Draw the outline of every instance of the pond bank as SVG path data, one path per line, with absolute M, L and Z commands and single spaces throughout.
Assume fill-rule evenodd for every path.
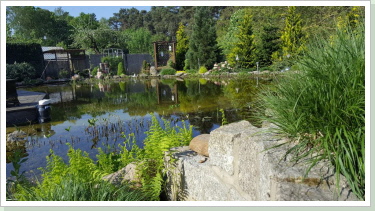
M 267 131 L 268 128 L 255 128 L 247 120 L 220 127 L 210 133 L 208 149 L 209 157 L 199 155 L 187 147 L 180 147 L 172 150 L 176 151 L 171 155 L 178 160 L 172 165 L 168 154 L 165 159 L 168 166 L 168 195 L 171 200 L 202 201 L 355 201 L 359 200 L 350 192 L 347 184 L 343 178 L 339 181 L 340 193 L 337 193 L 335 177 L 332 166 L 327 162 L 321 162 L 310 171 L 306 178 L 302 180 L 306 167 L 306 163 L 292 163 L 290 157 L 283 159 L 288 146 L 263 151 L 268 148 L 286 141 Z

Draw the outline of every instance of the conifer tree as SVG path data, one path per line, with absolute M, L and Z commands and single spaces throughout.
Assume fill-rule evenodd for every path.
M 190 68 L 197 70 L 200 66 L 204 66 L 210 69 L 217 60 L 218 55 L 218 51 L 216 39 L 216 34 L 215 23 L 208 7 L 205 7 L 196 7 L 194 18 L 194 23 L 192 29 L 192 33 L 189 42 L 189 49 L 187 53 L 187 58 L 190 64 Z
M 280 35 L 279 28 L 276 26 L 269 24 L 265 24 L 267 25 L 262 26 L 262 31 L 259 35 L 260 43 L 257 47 L 258 49 L 258 56 L 259 61 L 262 66 L 266 66 L 271 65 L 272 61 L 272 54 L 280 50 Z
M 239 27 L 240 22 L 245 14 L 245 10 L 244 9 L 240 9 L 235 12 L 230 16 L 229 25 L 226 29 L 226 34 L 218 39 L 218 44 L 223 53 L 227 59 L 229 54 L 230 54 L 233 49 L 233 46 L 238 42 L 238 38 L 237 34 L 239 33 Z
M 254 66 L 255 64 L 255 59 L 256 55 L 255 52 L 254 37 L 252 26 L 252 17 L 249 13 L 245 13 L 245 14 L 238 27 L 237 41 L 234 47 L 231 52 L 227 57 L 228 61 L 230 64 L 234 64 L 238 63 L 239 67 L 245 68 L 249 68 Z
M 185 30 L 185 26 L 181 23 L 180 22 L 178 30 L 176 33 L 176 38 L 177 42 L 176 47 L 176 69 L 178 70 L 182 70 L 184 66 L 185 56 L 188 50 L 188 39 Z
M 285 26 L 281 36 L 282 44 L 282 56 L 285 57 L 293 57 L 299 54 L 304 47 L 306 36 L 303 31 L 302 27 L 302 21 L 301 16 L 300 14 L 296 12 L 296 7 L 294 6 L 290 6 L 287 11 L 287 15 L 285 19 Z
M 125 74 L 123 62 L 119 62 L 118 67 L 117 75 L 119 75 L 119 76 L 123 74 Z

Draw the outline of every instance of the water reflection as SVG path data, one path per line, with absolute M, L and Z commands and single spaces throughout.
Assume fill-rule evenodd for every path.
M 253 118 L 255 110 L 253 105 L 260 87 L 256 88 L 256 80 L 209 80 L 205 79 L 180 81 L 168 79 L 137 80 L 133 79 L 119 82 L 102 81 L 96 84 L 82 84 L 74 83 L 67 85 L 40 87 L 33 88 L 31 91 L 47 92 L 53 102 L 51 114 L 52 122 L 21 127 L 19 128 L 28 133 L 28 138 L 24 147 L 28 154 L 28 161 L 24 163 L 21 170 L 39 172 L 35 169 L 46 165 L 45 157 L 49 155 L 50 148 L 58 155 L 66 159 L 66 154 L 68 147 L 65 143 L 69 143 L 75 148 L 79 148 L 89 153 L 90 157 L 95 159 L 98 147 L 106 149 L 108 145 L 113 149 L 125 141 L 124 135 L 134 134 L 137 140 L 137 144 L 141 147 L 146 136 L 145 132 L 149 130 L 151 122 L 151 114 L 155 114 L 158 119 L 164 118 L 176 126 L 182 126 L 182 122 L 194 126 L 193 136 L 203 133 L 208 133 L 222 125 L 222 115 L 219 109 L 224 109 L 227 121 L 232 122 L 244 119 L 251 121 L 255 126 L 260 124 Z M 7 164 L 7 177 L 12 168 L 10 164 Z M 8 133 L 16 128 L 7 128 Z

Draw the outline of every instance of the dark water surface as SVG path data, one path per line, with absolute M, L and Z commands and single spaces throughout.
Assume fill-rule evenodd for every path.
M 264 84 L 253 79 L 209 80 L 203 79 L 179 81 L 173 79 L 163 80 L 156 79 L 148 80 L 141 80 L 132 79 L 120 82 L 102 82 L 95 84 L 81 84 L 77 83 L 29 88 L 28 90 L 48 93 L 50 98 L 53 102 L 51 114 L 52 121 L 48 123 L 30 125 L 17 128 L 28 133 L 27 142 L 19 147 L 26 151 L 28 160 L 22 164 L 21 171 L 26 171 L 27 176 L 40 175 L 39 167 L 46 167 L 46 158 L 50 153 L 51 149 L 66 160 L 66 155 L 68 148 L 67 143 L 69 143 L 76 149 L 78 148 L 89 153 L 91 158 L 96 159 L 97 148 L 112 150 L 125 141 L 121 133 L 128 135 L 134 133 L 138 145 L 142 147 L 145 134 L 151 123 L 151 118 L 153 114 L 159 119 L 163 118 L 177 126 L 182 126 L 183 122 L 187 125 L 193 125 L 193 136 L 209 132 L 219 127 L 222 123 L 222 113 L 220 109 L 224 109 L 225 117 L 229 123 L 245 119 L 249 121 L 254 125 L 259 126 L 258 122 L 253 118 L 255 110 L 253 108 L 259 91 Z M 13 168 L 11 164 L 7 163 L 6 169 L 8 178 Z M 14 131 L 16 127 L 7 127 L 7 133 Z

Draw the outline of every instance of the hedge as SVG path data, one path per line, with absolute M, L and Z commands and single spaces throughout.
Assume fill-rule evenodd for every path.
M 7 43 L 6 46 L 6 63 L 8 64 L 21 63 L 28 63 L 34 67 L 36 72 L 34 78 L 39 78 L 41 75 L 43 71 L 44 67 L 44 59 L 42 49 L 40 44 L 34 43 Z

